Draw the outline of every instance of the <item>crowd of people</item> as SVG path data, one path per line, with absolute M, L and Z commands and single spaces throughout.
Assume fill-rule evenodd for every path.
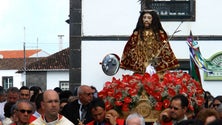
M 22 86 L 21 88 L 13 87 L 11 87 L 6 90 L 2 87 L 0 87 L 0 124 L 7 125 L 43 125 L 43 124 L 47 125 L 62 124 L 72 125 L 74 124 L 65 117 L 59 114 L 64 105 L 64 103 L 68 104 L 68 97 L 73 95 L 72 92 L 68 91 L 56 91 L 57 89 L 56 87 L 55 90 L 48 90 L 42 91 L 41 87 L 35 86 L 30 87 L 30 88 L 26 86 Z M 62 101 L 62 100 L 66 100 L 67 101 Z
M 173 97 L 171 101 L 170 108 L 168 108 L 164 110 L 160 113 L 159 119 L 153 124 L 156 125 L 221 125 L 222 123 L 222 112 L 221 114 L 222 108 L 222 96 L 218 96 L 214 97 L 210 94 L 211 93 L 207 91 L 203 94 L 205 94 L 205 101 L 204 105 L 200 106 L 197 111 L 192 112 L 192 114 L 188 113 L 188 100 L 185 95 L 177 95 Z
M 113 110 L 106 111 L 105 104 L 103 100 L 97 97 L 97 89 L 93 86 L 81 85 L 73 92 L 67 90 L 63 90 L 57 87 L 52 90 L 47 90 L 43 91 L 40 87 L 34 86 L 30 88 L 26 86 L 22 86 L 21 88 L 11 87 L 6 90 L 0 87 L 0 125 L 115 125 L 117 124 L 122 125 L 126 123 L 124 119 L 120 119 L 117 111 Z M 140 125 L 145 125 L 145 122 L 142 116 L 134 113 L 127 121 L 128 125 L 131 125 L 137 122 L 137 118 L 139 118 L 139 125 L 142 121 L 144 123 Z
M 58 87 L 54 88 L 54 90 L 47 90 L 43 91 L 40 87 L 34 86 L 30 88 L 23 86 L 19 89 L 16 87 L 11 87 L 5 91 L 2 86 L 0 89 L 0 116 L 1 120 L 0 125 L 63 125 L 61 124 L 68 125 L 143 125 L 147 124 L 154 125 L 217 125 L 221 124 L 222 120 L 222 96 L 213 97 L 209 92 L 205 92 L 205 102 L 203 106 L 199 108 L 199 111 L 193 112 L 192 115 L 188 114 L 188 106 L 189 102 L 186 96 L 182 94 L 175 95 L 170 102 L 170 107 L 164 110 L 160 113 L 159 117 L 156 122 L 152 123 L 148 123 L 144 120 L 143 116 L 135 112 L 131 112 L 126 118 L 120 117 L 120 115 L 117 111 L 113 110 L 106 110 L 106 106 L 104 101 L 97 96 L 97 91 L 95 87 L 86 85 L 80 85 L 76 90 L 76 92 L 72 92 L 68 90 L 62 90 Z
M 57 87 L 52 90 L 42 90 L 41 87 L 35 86 L 30 87 L 24 86 L 18 89 L 17 87 L 11 87 L 5 90 L 0 86 L 0 124 L 7 125 L 143 125 L 147 124 L 154 125 L 218 125 L 222 124 L 222 100 L 222 96 L 213 97 L 209 92 L 205 92 L 205 104 L 197 111 L 193 112 L 189 115 L 187 111 L 189 103 L 188 98 L 182 94 L 176 95 L 171 99 L 169 108 L 163 110 L 160 114 L 158 119 L 153 123 L 146 123 L 142 115 L 132 111 L 126 118 L 121 118 L 117 111 L 113 110 L 106 110 L 105 102 L 97 96 L 97 90 L 95 87 L 86 85 L 80 85 L 74 92 L 67 90 L 65 91 Z M 124 69 L 133 71 L 135 73 L 150 73 L 151 75 L 155 73 L 162 73 L 167 70 L 178 67 L 179 64 L 172 50 L 168 41 L 168 37 L 160 22 L 159 17 L 155 11 L 151 10 L 143 10 L 139 18 L 137 25 L 129 39 L 124 49 L 121 61 L 120 67 Z

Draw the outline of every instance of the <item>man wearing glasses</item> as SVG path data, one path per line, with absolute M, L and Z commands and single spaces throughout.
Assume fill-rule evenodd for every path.
M 91 87 L 87 85 L 82 85 L 78 88 L 77 93 L 78 99 L 77 99 L 74 101 L 65 105 L 61 113 L 63 115 L 67 118 L 73 123 L 76 125 L 81 124 L 86 124 L 93 120 L 91 115 L 90 112 L 89 106 L 93 99 L 93 91 Z
M 17 119 L 17 121 L 13 121 L 15 122 L 10 125 L 29 125 L 29 121 L 31 114 L 32 116 L 33 110 L 33 105 L 27 100 L 19 100 L 15 105 L 15 111 Z
M 212 108 L 216 110 L 218 109 L 216 108 L 218 108 L 221 103 L 222 105 L 222 96 L 217 96 L 213 99 L 212 104 Z

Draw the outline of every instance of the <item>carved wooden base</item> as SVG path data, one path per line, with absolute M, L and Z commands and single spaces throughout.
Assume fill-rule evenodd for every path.
M 140 97 L 140 99 L 135 108 L 128 112 L 122 112 L 123 115 L 122 118 L 127 118 L 128 115 L 133 112 L 136 112 L 142 115 L 144 118 L 146 122 L 153 122 L 157 121 L 158 118 L 161 111 L 158 111 L 153 109 L 147 96 L 144 91 L 143 93 Z

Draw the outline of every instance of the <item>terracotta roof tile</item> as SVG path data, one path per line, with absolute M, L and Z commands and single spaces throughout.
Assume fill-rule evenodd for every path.
M 0 70 L 16 70 L 20 69 L 24 67 L 24 59 L 22 58 L 8 58 L 4 59 L 0 59 Z M 41 58 L 29 58 L 27 59 L 26 60 L 26 65 L 28 65 L 33 62 L 37 61 L 37 60 Z
M 0 55 L 2 55 L 4 59 L 5 58 L 24 58 L 24 50 L 7 50 L 3 51 L 0 51 Z M 39 49 L 35 49 L 37 50 L 26 50 L 26 56 L 27 58 L 43 50 Z
M 69 69 L 69 54 L 70 56 L 69 51 L 70 49 L 68 48 L 66 49 L 65 49 L 50 56 L 43 58 L 38 61 L 34 62 L 27 66 L 26 70 L 28 71 L 41 70 L 48 70 L 63 69 L 63 70 L 65 69 Z

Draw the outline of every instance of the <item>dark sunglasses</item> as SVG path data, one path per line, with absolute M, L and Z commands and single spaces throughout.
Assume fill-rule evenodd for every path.
M 32 113 L 32 110 L 26 110 L 22 109 L 20 110 L 16 110 L 18 111 L 22 113 L 28 112 L 26 113 L 30 114 Z

